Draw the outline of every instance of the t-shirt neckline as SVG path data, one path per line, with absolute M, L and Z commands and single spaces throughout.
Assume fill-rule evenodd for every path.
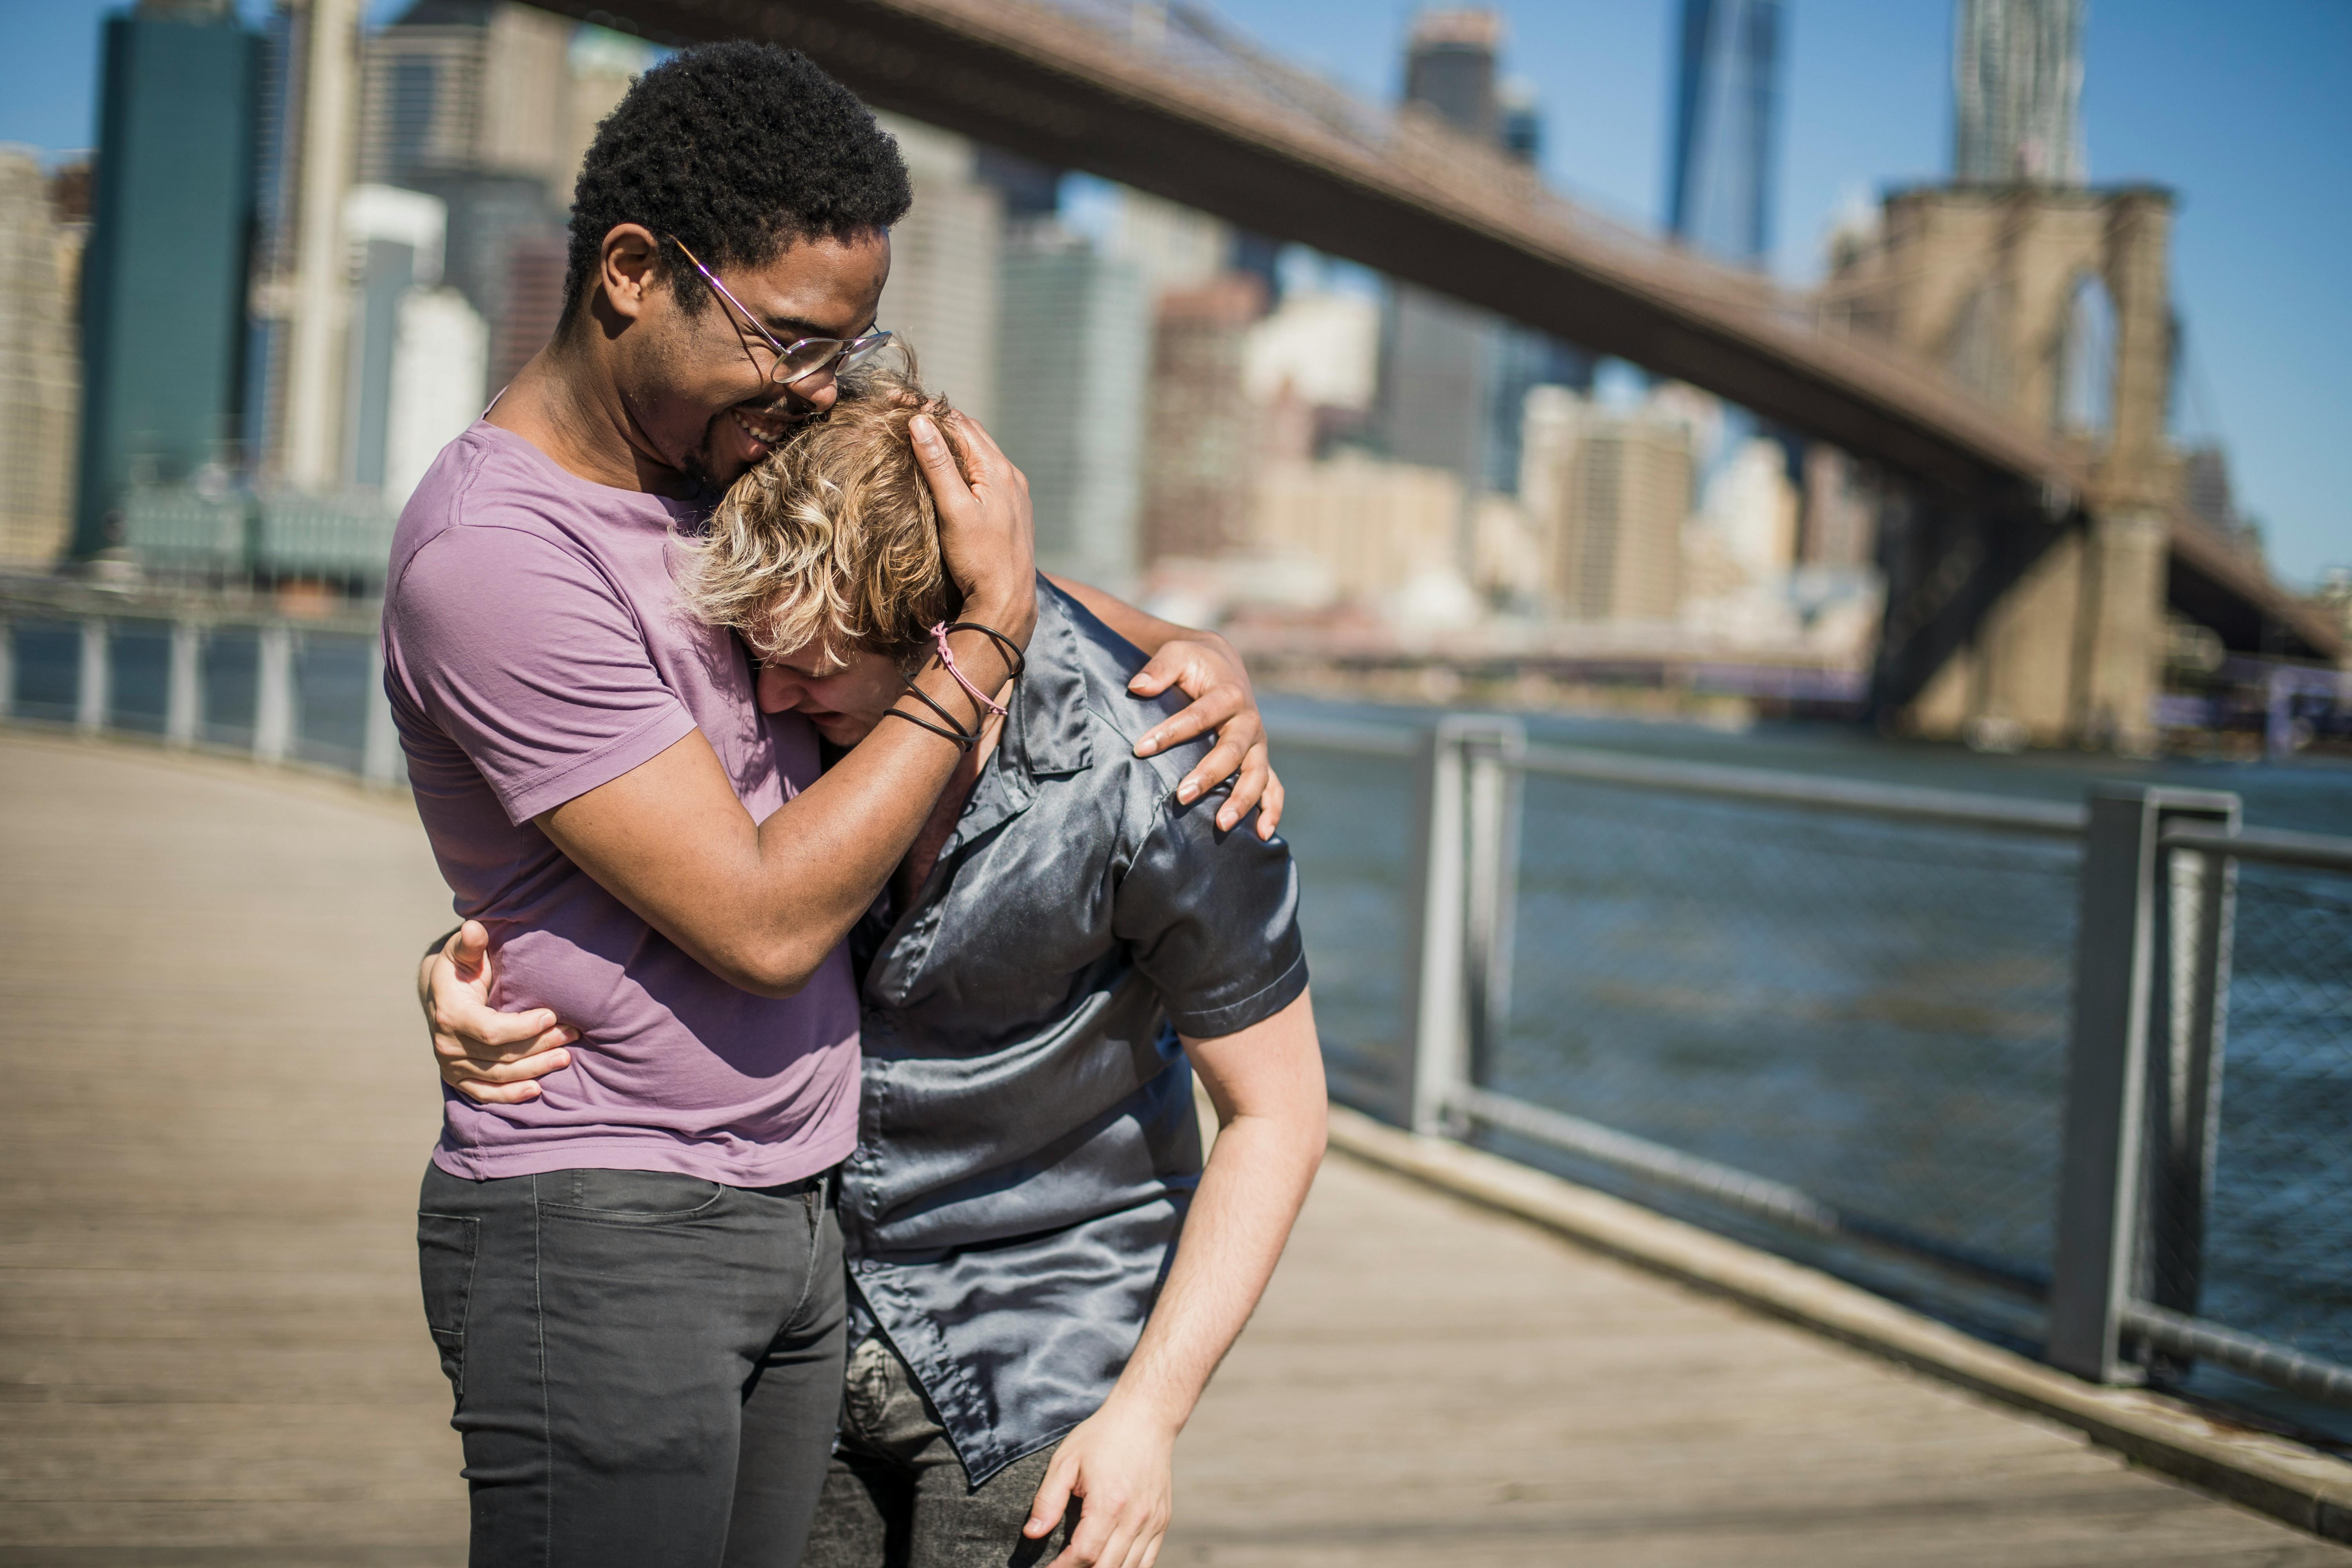
M 483 418 L 478 418 L 472 429 L 496 445 L 518 451 L 539 468 L 568 488 L 609 505 L 647 504 L 657 510 L 673 521 L 696 521 L 708 513 L 709 504 L 677 500 L 647 491 L 604 485 L 584 478 L 570 470 L 526 437 Z

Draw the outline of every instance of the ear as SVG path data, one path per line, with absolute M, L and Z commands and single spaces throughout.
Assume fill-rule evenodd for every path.
M 657 241 L 650 230 L 640 225 L 632 223 L 614 226 L 605 236 L 600 250 L 598 281 L 612 310 L 617 315 L 633 321 L 643 316 L 651 293 L 660 280 L 661 264 Z

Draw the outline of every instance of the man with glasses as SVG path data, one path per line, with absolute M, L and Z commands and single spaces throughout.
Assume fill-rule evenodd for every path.
M 788 389 L 803 384 L 819 374 L 844 374 L 870 361 L 877 352 L 891 342 L 893 333 L 873 327 L 853 338 L 802 337 L 788 344 L 778 340 L 676 236 L 666 236 L 706 282 L 731 307 L 740 324 L 768 351 L 766 377 L 776 388 Z M 752 356 L 756 365 L 760 357 L 755 350 Z
M 472 1497 L 475 1564 L 793 1563 L 822 1480 L 841 1386 L 845 1289 L 829 1176 L 856 1142 L 859 1010 L 842 942 L 924 825 L 961 753 L 918 722 L 885 727 L 820 776 L 815 735 L 796 717 L 762 718 L 740 647 L 677 612 L 667 563 L 709 498 L 834 400 L 834 376 L 887 340 L 874 321 L 908 184 L 895 145 L 848 92 L 796 54 L 740 43 L 686 51 L 646 74 L 600 129 L 575 190 L 563 323 L 484 418 L 444 450 L 402 513 L 384 605 L 385 679 L 420 813 L 459 913 L 490 929 L 501 1006 L 542 1008 L 577 1028 L 562 1068 L 514 1104 L 445 1096 L 445 1129 L 423 1184 L 418 1234 L 427 1321 L 455 1392 Z M 1037 615 L 1026 483 L 977 426 L 965 426 L 966 475 L 927 422 L 918 433 L 965 626 L 909 684 L 904 712 L 977 722 L 974 699 L 1013 677 Z M 1245 688 L 1198 645 L 1164 668 L 1202 701 L 1160 730 L 1163 744 L 1222 724 L 1221 743 L 1179 789 L 1189 803 L 1249 754 L 1223 820 L 1238 821 L 1265 784 Z M 1113 605 L 1130 640 L 1150 643 L 1155 624 Z

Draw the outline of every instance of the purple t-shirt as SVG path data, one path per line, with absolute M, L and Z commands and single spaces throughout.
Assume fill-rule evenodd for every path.
M 457 1176 L 484 1179 L 577 1167 L 670 1171 L 741 1186 L 783 1184 L 845 1159 L 856 1142 L 859 1015 L 846 951 L 838 946 L 795 997 L 768 1000 L 733 987 L 703 968 L 565 858 L 535 825 L 534 816 L 622 775 L 699 728 L 754 821 L 766 818 L 818 773 L 815 735 L 798 718 L 766 719 L 756 710 L 748 664 L 730 634 L 698 625 L 676 606 L 668 571 L 670 530 L 690 509 L 649 495 L 599 486 L 568 473 L 519 435 L 479 422 L 445 448 L 404 507 L 395 535 L 384 606 L 385 680 L 418 807 L 457 912 L 488 926 L 497 966 L 496 1005 L 508 1011 L 544 1005 L 583 1032 L 569 1067 L 541 1079 L 541 1097 L 518 1105 L 480 1105 L 445 1088 L 445 1128 L 434 1162 Z

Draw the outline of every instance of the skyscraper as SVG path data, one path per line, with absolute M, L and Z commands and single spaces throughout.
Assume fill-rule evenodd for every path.
M 335 484 L 342 471 L 346 331 L 350 308 L 349 261 L 341 217 L 352 178 L 358 101 L 360 0 L 278 0 L 264 53 L 258 217 L 251 303 L 256 326 L 247 369 L 249 406 L 262 416 L 246 428 L 247 464 L 261 474 L 316 491 Z
M 1004 233 L 1004 198 L 997 186 L 978 177 L 974 145 L 963 137 L 887 114 L 879 118 L 898 141 L 908 166 L 914 196 L 911 209 L 891 232 L 891 269 L 877 319 L 915 351 L 924 383 L 994 430 L 1000 300 L 1000 262 Z
M 1464 499 L 1459 476 L 1450 471 L 1382 461 L 1358 450 L 1321 462 L 1283 461 L 1270 465 L 1256 490 L 1250 542 L 1260 555 L 1278 562 L 1312 563 L 1332 596 L 1361 605 L 1375 605 L 1429 577 L 1446 578 L 1455 571 L 1455 536 Z
M 1396 460 L 1449 470 L 1463 479 L 1466 490 L 1481 482 L 1488 468 L 1489 426 L 1494 414 L 1494 364 L 1501 324 L 1490 314 L 1412 285 L 1394 284 L 1387 295 L 1374 427 L 1382 447 Z M 1496 54 L 1501 39 L 1501 18 L 1487 10 L 1431 10 L 1415 17 L 1410 37 L 1405 73 L 1406 102 L 1433 112 L 1460 132 L 1489 143 L 1496 133 Z
M 1683 0 L 1667 226 L 1685 244 L 1740 266 L 1762 267 L 1769 251 L 1780 30 L 1780 0 Z
M 1540 109 L 1533 85 L 1523 78 L 1504 80 L 1497 91 L 1498 115 L 1497 140 L 1507 154 L 1518 163 L 1534 166 L 1540 160 L 1543 134 Z
M 1379 389 L 1370 427 L 1380 448 L 1398 462 L 1445 469 L 1462 480 L 1462 557 L 1468 562 L 1470 511 L 1480 491 L 1514 492 L 1518 485 L 1520 407 L 1529 387 L 1550 383 L 1589 386 L 1591 359 L 1568 345 L 1444 296 L 1398 283 L 1387 290 L 1381 329 Z M 1496 63 L 1504 31 L 1499 15 L 1486 9 L 1424 10 L 1412 25 L 1405 71 L 1407 103 L 1436 114 L 1454 129 L 1522 163 L 1534 164 L 1541 153 L 1541 120 L 1532 91 L 1523 82 L 1497 82 Z
M 1677 72 L 1668 213 L 1669 230 L 1687 247 L 1724 262 L 1758 270 L 1767 269 L 1771 241 L 1781 24 L 1780 0 L 1683 0 L 1676 52 Z M 1711 496 L 1733 458 L 1765 429 L 1748 410 L 1727 405 L 1720 406 L 1721 437 L 1700 454 L 1699 488 Z
M 1107 251 L 1142 268 L 1149 294 L 1155 300 L 1171 290 L 1200 289 L 1228 270 L 1234 243 L 1232 226 L 1204 212 L 1124 186 L 1118 191 L 1115 211 L 1105 239 Z
M 66 268 L 73 258 L 70 247 L 62 245 L 49 191 L 33 148 L 0 146 L 0 565 L 20 569 L 47 567 L 61 552 L 70 528 L 74 439 L 79 380 Z
M 1150 305 L 1140 268 L 1108 255 L 1048 224 L 1027 226 L 1010 236 L 1002 263 L 996 437 L 1030 480 L 1039 565 L 1116 587 L 1128 583 L 1137 568 L 1140 459 L 1150 340 Z
M 249 232 L 252 222 L 257 37 L 238 26 L 230 0 L 144 0 L 136 12 L 108 18 L 103 34 L 98 170 L 83 292 L 84 384 L 74 550 L 86 556 L 110 544 L 108 523 L 134 472 L 169 481 L 223 457 L 237 433 Z
M 592 24 L 576 29 L 568 50 L 570 81 L 564 118 L 564 133 L 550 193 L 559 206 L 568 206 L 580 167 L 601 123 L 618 105 L 636 79 L 658 58 L 658 51 L 644 40 Z
M 1499 323 L 1490 367 L 1493 383 L 1486 432 L 1486 460 L 1483 481 L 1485 489 L 1505 495 L 1516 495 L 1520 473 L 1524 405 L 1528 392 L 1536 385 L 1561 385 L 1590 392 L 1596 359 L 1588 352 L 1514 322 Z M 1524 81 L 1506 81 L 1498 92 L 1498 134 L 1504 152 L 1516 162 L 1538 165 L 1542 152 L 1542 119 L 1533 88 Z
M 1168 557 L 1210 558 L 1241 551 L 1249 545 L 1250 495 L 1256 470 L 1257 413 L 1244 394 L 1248 330 L 1265 311 L 1263 282 L 1249 273 L 1225 272 L 1196 287 L 1165 292 L 1155 304 L 1155 333 L 1142 466 L 1142 539 L 1147 563 Z
M 478 418 L 488 341 L 486 325 L 457 291 L 446 288 L 412 289 L 402 307 L 393 358 L 382 496 L 388 506 L 403 505 L 445 446 Z
M 1657 622 L 1673 619 L 1681 605 L 1683 527 L 1692 510 L 1693 471 L 1689 430 L 1684 424 L 1656 410 L 1604 410 L 1567 389 L 1545 387 L 1528 395 L 1522 501 L 1546 546 L 1548 590 L 1562 612 L 1576 620 Z
M 373 183 L 405 184 L 405 176 L 422 171 L 480 170 L 536 175 L 558 205 L 568 205 L 573 170 L 563 163 L 574 142 L 571 113 L 572 22 L 509 0 L 417 0 L 367 46 L 360 153 L 360 177 Z
M 478 413 L 488 332 L 457 291 L 440 286 L 446 232 L 446 207 L 433 196 L 391 186 L 356 186 L 346 204 L 345 230 L 362 262 L 352 315 L 345 410 L 345 478 L 352 485 L 376 492 L 391 509 L 402 504 L 440 447 L 463 431 Z
M 1461 131 L 1484 141 L 1496 140 L 1498 124 L 1495 64 L 1503 32 L 1499 14 L 1484 8 L 1423 10 L 1413 21 L 1406 64 L 1404 100 L 1424 106 Z
M 344 228 L 360 265 L 346 360 L 348 381 L 344 403 L 344 473 L 353 483 L 373 489 L 383 485 L 394 357 L 401 306 L 412 288 L 437 282 L 446 210 L 430 196 L 386 186 L 362 185 L 353 189 L 345 207 Z
M 556 316 L 550 305 L 548 258 L 561 246 L 581 142 L 574 116 L 574 23 L 510 0 L 417 0 L 366 45 L 358 160 L 361 179 L 422 191 L 443 200 L 448 212 L 445 276 L 489 326 L 491 349 L 485 401 L 543 343 Z M 608 112 L 616 97 L 611 79 L 626 69 L 592 49 L 583 56 L 585 108 Z
M 1058 208 L 1065 171 L 984 144 L 975 148 L 974 177 L 999 191 L 1007 218 L 1018 222 L 1053 217 Z
M 2083 0 L 1959 0 L 1954 61 L 1958 119 L 1955 154 L 1955 178 L 1964 183 L 2081 184 L 2088 176 L 2079 118 Z

